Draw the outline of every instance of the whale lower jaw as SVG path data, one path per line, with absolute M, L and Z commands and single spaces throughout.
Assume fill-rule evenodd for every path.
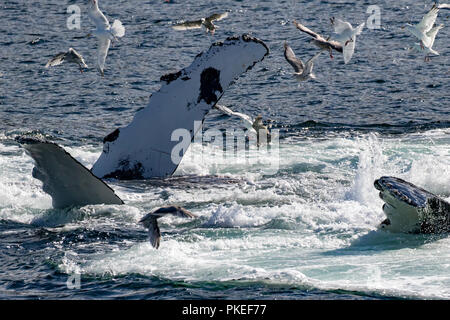
M 384 201 L 383 210 L 387 218 L 380 224 L 380 228 L 392 232 L 417 233 L 441 233 L 450 232 L 450 204 L 433 194 L 404 180 L 393 177 L 382 177 L 374 182 L 375 188 L 380 191 L 380 198 Z

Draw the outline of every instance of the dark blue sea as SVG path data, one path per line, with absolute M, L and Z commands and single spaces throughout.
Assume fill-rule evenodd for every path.
M 127 34 L 110 48 L 103 79 L 96 70 L 97 40 L 83 37 L 95 27 L 87 16 L 87 1 L 31 0 L 1 0 L 0 13 L 0 299 L 416 299 L 450 299 L 450 238 L 446 236 L 398 234 L 377 230 L 385 215 L 373 181 L 383 175 L 395 175 L 450 200 L 450 10 L 441 10 L 436 23 L 446 25 L 437 35 L 433 48 L 441 54 L 425 63 L 423 54 L 409 50 L 416 40 L 402 28 L 408 22 L 417 23 L 432 6 L 433 0 L 364 1 L 326 0 L 290 1 L 175 0 L 166 1 L 100 0 L 100 8 L 110 20 L 121 19 Z M 207 50 L 212 43 L 246 33 L 265 41 L 271 53 L 242 76 L 225 92 L 220 103 L 238 112 L 269 120 L 280 133 L 277 171 L 267 174 L 259 164 L 244 158 L 224 164 L 217 161 L 214 146 L 194 142 L 172 178 L 141 181 L 108 181 L 126 205 L 94 205 L 64 210 L 52 209 L 51 197 L 42 191 L 42 183 L 32 177 L 33 161 L 13 139 L 19 134 L 38 133 L 62 146 L 89 169 L 101 153 L 104 137 L 116 128 L 126 126 L 161 86 L 160 76 L 189 66 L 197 54 Z M 337 52 L 332 60 L 325 52 L 314 63 L 315 80 L 298 83 L 292 69 L 283 57 L 283 44 L 286 40 L 303 61 L 313 56 L 317 50 L 293 24 L 293 19 L 326 36 L 332 35 L 330 18 L 334 16 L 358 25 L 369 20 L 371 4 L 380 10 L 380 26 L 365 29 L 356 39 L 356 50 L 348 65 Z M 162 234 L 160 250 L 153 250 L 139 221 L 149 211 L 168 204 L 182 205 L 199 217 L 190 221 L 172 216 L 159 221 Z M 171 28 L 177 22 L 196 19 L 218 12 L 229 12 L 228 17 L 216 23 L 218 28 L 213 36 L 202 29 L 178 31 Z M 45 69 L 48 59 L 71 46 L 81 53 L 90 67 L 81 74 L 74 63 Z M 208 114 L 203 129 L 242 128 L 242 121 L 213 110 Z M 80 29 L 68 29 L 69 5 L 80 7 Z M 250 150 L 250 157 L 256 156 L 259 150 Z

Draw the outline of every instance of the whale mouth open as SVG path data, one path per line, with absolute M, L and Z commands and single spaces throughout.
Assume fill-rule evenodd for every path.
M 387 218 L 380 224 L 380 228 L 395 232 L 420 233 L 443 233 L 450 232 L 450 204 L 432 193 L 411 183 L 396 177 L 382 177 L 374 181 L 374 187 L 380 191 L 380 198 L 384 201 L 383 210 Z

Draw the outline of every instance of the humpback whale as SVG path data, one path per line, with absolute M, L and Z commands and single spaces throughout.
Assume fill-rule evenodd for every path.
M 384 201 L 383 210 L 387 217 L 380 225 L 381 228 L 394 232 L 419 233 L 445 233 L 450 232 L 450 204 L 436 195 L 400 178 L 384 176 L 374 181 L 374 185 L 376 189 L 380 191 L 380 198 Z
M 212 45 L 208 51 L 198 54 L 191 66 L 176 73 L 163 76 L 161 80 L 165 82 L 157 92 L 151 96 L 148 106 L 137 113 L 129 126 L 117 129 L 104 139 L 103 152 L 90 171 L 56 143 L 50 142 L 38 135 L 26 135 L 15 137 L 17 141 L 35 161 L 33 176 L 43 182 L 43 190 L 51 196 L 53 207 L 60 209 L 76 206 L 83 206 L 93 204 L 107 204 L 120 205 L 124 203 L 101 178 L 132 179 L 140 179 L 169 176 L 175 171 L 179 163 L 173 163 L 170 153 L 176 142 L 171 139 L 172 132 L 179 128 L 190 129 L 191 142 L 198 128 L 193 127 L 195 121 L 203 122 L 207 113 L 215 106 L 226 90 L 240 74 L 250 69 L 270 52 L 267 47 L 261 40 L 245 35 L 238 37 L 233 37 Z M 159 248 L 160 234 L 157 219 L 163 215 L 170 214 L 186 217 L 195 217 L 189 211 L 180 207 L 171 206 L 161 208 L 147 215 L 140 221 L 149 231 L 150 241 L 154 248 Z
M 61 208 L 94 204 L 122 204 L 123 202 L 101 178 L 127 179 L 128 180 L 170 176 L 180 164 L 172 161 L 171 150 L 178 142 L 171 139 L 172 132 L 182 127 L 191 133 L 191 142 L 198 128 L 194 128 L 194 121 L 203 122 L 207 114 L 237 77 L 251 68 L 269 53 L 267 46 L 259 39 L 244 35 L 239 37 L 231 37 L 222 42 L 213 43 L 209 50 L 198 55 L 190 66 L 178 72 L 160 77 L 164 83 L 158 92 L 153 94 L 148 105 L 136 114 L 129 126 L 115 130 L 104 138 L 103 152 L 91 170 L 88 169 L 75 159 L 61 147 L 38 136 L 24 136 L 15 138 L 18 142 L 35 161 L 34 177 L 42 181 L 44 191 L 52 197 L 52 203 L 55 208 Z

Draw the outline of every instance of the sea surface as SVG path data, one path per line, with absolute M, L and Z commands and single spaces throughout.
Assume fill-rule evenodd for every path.
M 104 79 L 96 70 L 96 39 L 83 37 L 94 28 L 87 15 L 87 1 L 31 0 L 1 0 L 0 11 L 0 299 L 450 299 L 450 238 L 446 235 L 393 234 L 376 229 L 385 217 L 373 181 L 383 175 L 396 175 L 450 200 L 450 11 L 441 10 L 437 22 L 447 24 L 437 35 L 434 47 L 440 54 L 427 63 L 422 54 L 408 51 L 416 40 L 400 28 L 408 22 L 418 23 L 434 1 L 336 1 L 328 0 L 288 1 L 174 0 L 170 1 L 102 0 L 100 6 L 110 20 L 121 19 L 127 32 L 109 51 Z M 264 155 L 278 167 L 269 175 L 261 162 L 248 160 L 261 156 L 256 147 L 223 165 L 213 145 L 194 142 L 172 178 L 143 181 L 107 181 L 127 204 L 120 206 L 97 205 L 63 210 L 52 209 L 50 196 L 42 191 L 42 183 L 32 177 L 33 161 L 13 139 L 19 134 L 39 133 L 62 146 L 89 169 L 101 153 L 103 138 L 118 127 L 127 125 L 138 110 L 146 106 L 150 95 L 161 87 L 160 76 L 187 67 L 198 53 L 207 50 L 212 43 L 246 33 L 265 41 L 271 54 L 242 76 L 226 91 L 220 102 L 235 111 L 272 120 L 273 128 L 280 130 L 279 153 Z M 376 29 L 365 28 L 356 40 L 356 52 L 347 65 L 337 52 L 333 60 L 324 52 L 313 66 L 317 79 L 298 84 L 283 56 L 283 43 L 287 40 L 299 58 L 307 61 L 317 50 L 292 23 L 294 19 L 327 36 L 333 32 L 329 19 L 333 16 L 348 20 L 355 26 L 369 19 L 368 5 L 378 5 L 382 24 Z M 160 219 L 162 238 L 159 251 L 152 248 L 138 219 L 152 210 L 169 203 L 184 206 L 199 217 L 190 221 L 174 217 Z M 170 27 L 175 23 L 225 11 L 229 12 L 214 35 L 206 34 L 204 29 L 177 31 Z M 81 52 L 90 68 L 81 74 L 74 64 L 45 69 L 48 58 L 71 47 Z M 241 121 L 212 110 L 207 116 L 203 129 L 243 128 Z M 67 29 L 68 5 L 80 6 L 80 29 Z

